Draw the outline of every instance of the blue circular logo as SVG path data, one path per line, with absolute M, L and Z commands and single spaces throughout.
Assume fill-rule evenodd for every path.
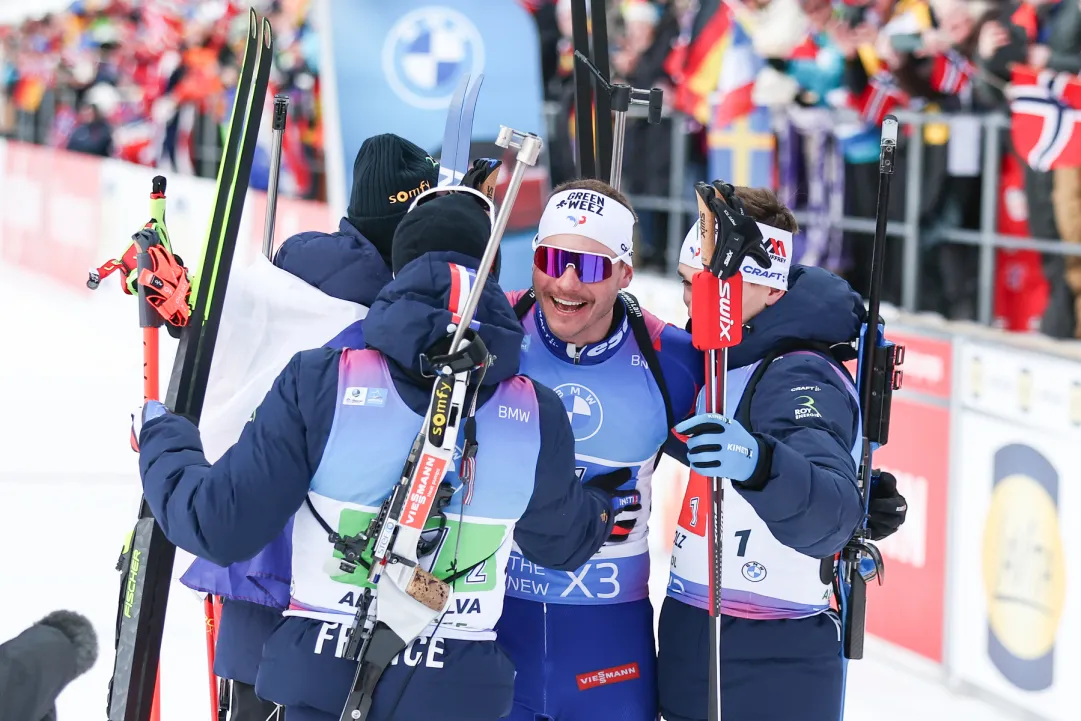
M 761 564 L 755 561 L 744 563 L 742 570 L 742 575 L 749 581 L 756 583 L 764 580 L 767 574 L 766 568 Z
M 383 70 L 390 86 L 401 99 L 412 106 L 423 109 L 439 109 L 447 106 L 463 75 L 481 73 L 484 67 L 484 45 L 477 27 L 464 15 L 456 10 L 439 6 L 425 6 L 406 14 L 392 26 L 384 43 L 382 55 Z
M 590 439 L 598 433 L 601 428 L 603 420 L 603 410 L 598 397 L 587 387 L 574 383 L 566 383 L 553 388 L 562 400 L 570 421 L 575 441 L 580 442 Z

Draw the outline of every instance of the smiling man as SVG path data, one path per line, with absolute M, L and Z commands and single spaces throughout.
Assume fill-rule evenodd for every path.
M 555 571 L 534 565 L 512 551 L 504 612 L 497 629 L 499 640 L 516 665 L 514 721 L 589 721 L 600 718 L 628 721 L 655 721 L 657 714 L 653 612 L 648 596 L 648 518 L 651 504 L 650 479 L 673 422 L 689 415 L 704 370 L 701 355 L 691 346 L 689 334 L 641 310 L 624 290 L 633 278 L 632 245 L 636 217 L 626 197 L 598 180 L 578 180 L 557 187 L 547 203 L 534 244 L 533 289 L 511 296 L 525 332 L 520 370 L 555 391 L 563 401 L 574 432 L 577 473 L 583 483 L 615 494 L 616 524 L 608 540 L 597 554 L 575 571 Z

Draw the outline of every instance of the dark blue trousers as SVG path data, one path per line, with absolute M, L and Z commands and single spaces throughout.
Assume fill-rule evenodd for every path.
M 842 662 L 840 656 L 839 626 L 832 614 L 821 614 L 806 619 L 758 621 L 722 616 L 721 658 L 722 676 L 722 717 L 727 721 L 839 721 L 841 709 Z M 666 597 L 661 610 L 659 628 L 658 684 L 661 710 L 666 721 L 707 721 L 709 641 L 708 612 Z
M 497 628 L 499 641 L 514 662 L 516 670 L 514 708 L 509 721 L 656 721 L 657 701 L 653 609 L 648 599 L 618 604 L 596 606 L 553 604 L 507 598 Z

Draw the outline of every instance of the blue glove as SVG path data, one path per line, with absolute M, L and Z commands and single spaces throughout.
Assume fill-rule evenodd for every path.
M 159 401 L 149 400 L 142 407 L 132 414 L 132 422 L 130 443 L 132 448 L 135 452 L 139 452 L 139 441 L 141 430 L 144 424 L 152 419 L 160 417 L 169 413 L 167 407 Z
M 676 432 L 689 437 L 687 443 L 689 465 L 697 472 L 707 476 L 727 478 L 735 482 L 744 482 L 754 477 L 762 454 L 759 443 L 739 422 L 715 413 L 703 413 L 685 420 L 675 427 Z

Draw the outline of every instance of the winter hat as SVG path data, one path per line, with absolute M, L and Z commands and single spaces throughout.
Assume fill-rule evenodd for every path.
M 488 215 L 477 199 L 466 193 L 454 193 L 434 198 L 417 206 L 401 221 L 393 237 L 392 270 L 395 276 L 410 262 L 429 252 L 457 252 L 474 258 L 479 262 L 484 254 L 492 228 Z
M 374 245 L 385 259 L 391 259 L 392 237 L 414 198 L 422 192 L 436 185 L 438 178 L 438 165 L 424 149 L 397 135 L 388 133 L 374 136 L 364 141 L 356 157 L 353 173 L 353 182 L 347 216 L 348 221 Z

